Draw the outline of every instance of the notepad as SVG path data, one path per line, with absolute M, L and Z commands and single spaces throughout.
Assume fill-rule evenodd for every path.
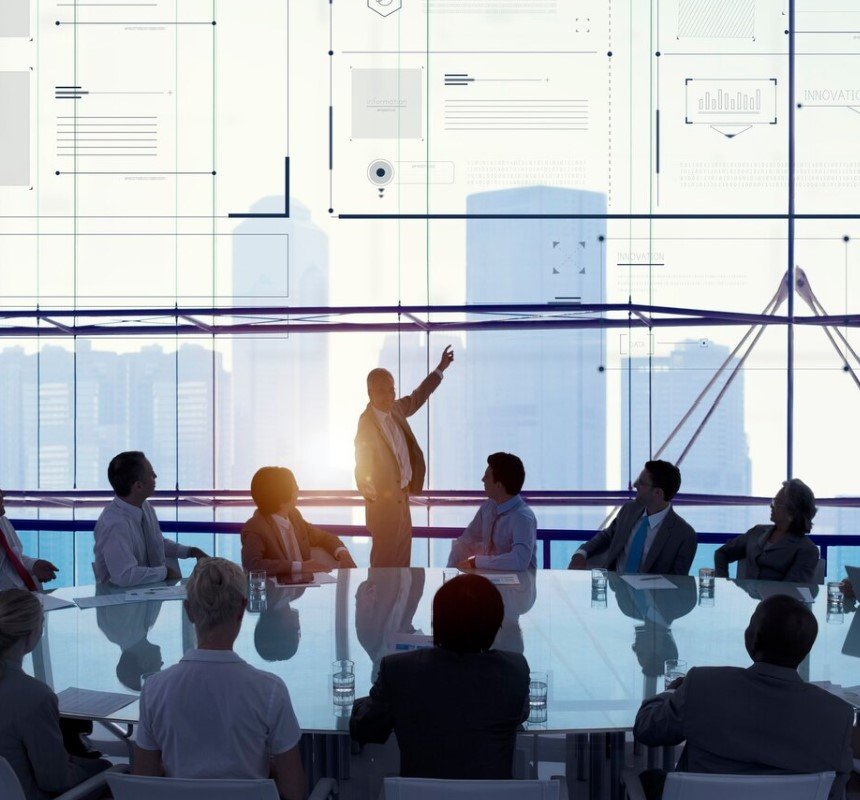
M 637 574 L 627 574 L 622 576 L 622 579 L 635 589 L 677 589 L 676 585 L 661 575 Z
M 58 693 L 59 710 L 61 715 L 70 715 L 95 719 L 107 717 L 138 699 L 133 695 L 88 690 L 74 687 L 69 687 Z
M 70 601 L 59 598 L 49 594 L 36 593 L 36 597 L 42 605 L 43 611 L 47 612 L 64 608 L 74 607 L 74 603 Z

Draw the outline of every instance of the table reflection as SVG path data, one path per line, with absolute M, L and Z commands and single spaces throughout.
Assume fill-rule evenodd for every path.
M 371 681 L 375 681 L 382 658 L 394 651 L 393 639 L 396 634 L 413 634 L 423 632 L 413 626 L 413 619 L 425 588 L 425 570 L 420 568 L 397 569 L 371 568 L 367 570 L 367 578 L 358 586 L 355 596 L 355 629 L 358 640 L 372 661 Z
M 162 602 L 151 601 L 138 603 L 100 607 L 96 609 L 96 618 L 98 627 L 109 641 L 120 647 L 120 654 L 116 666 L 116 675 L 123 686 L 136 692 L 140 691 L 144 676 L 161 670 L 164 664 L 160 646 L 149 641 L 148 634 L 155 624 L 161 611 Z M 96 596 L 125 594 L 126 589 L 105 585 L 96 585 Z
M 504 621 L 493 646 L 524 654 L 533 670 L 548 673 L 548 716 L 547 731 L 623 730 L 630 727 L 642 699 L 658 690 L 665 660 L 681 657 L 690 667 L 710 665 L 749 666 L 743 634 L 759 598 L 774 586 L 716 578 L 712 605 L 698 605 L 697 583 L 693 577 L 668 576 L 675 589 L 634 589 L 618 575 L 610 574 L 602 603 L 593 603 L 590 573 L 561 570 L 540 570 L 517 574 L 517 584 L 498 586 L 505 605 Z M 269 586 L 267 609 L 262 614 L 247 614 L 235 650 L 248 663 L 281 676 L 289 688 L 299 722 L 305 730 L 336 731 L 345 729 L 345 720 L 336 715 L 332 699 L 331 663 L 339 658 L 355 661 L 355 696 L 367 695 L 382 658 L 401 643 L 426 644 L 432 632 L 432 599 L 444 576 L 440 568 L 341 570 L 336 583 L 310 588 Z M 196 640 L 179 600 L 161 600 L 83 610 L 73 608 L 48 612 L 44 646 L 27 667 L 58 691 L 70 686 L 114 692 L 138 691 L 144 675 L 179 661 Z M 860 624 L 855 613 L 846 613 L 843 625 L 827 623 L 826 596 L 813 594 L 811 607 L 819 622 L 819 635 L 804 671 L 809 679 L 855 686 L 860 646 Z M 54 595 L 70 599 L 123 591 L 106 587 L 80 586 L 58 590 Z M 113 718 L 134 721 L 138 708 L 133 703 Z
M 679 651 L 670 626 L 674 621 L 690 613 L 697 605 L 697 582 L 692 576 L 666 576 L 677 589 L 635 589 L 614 572 L 608 575 L 609 588 L 613 593 L 619 609 L 625 615 L 644 624 L 634 626 L 634 641 L 632 647 L 644 677 L 643 697 L 650 697 L 663 689 L 657 686 L 657 678 L 662 675 L 665 661 L 679 658 Z
M 255 615 L 248 615 L 243 625 L 251 625 L 256 615 L 256 623 L 254 627 L 254 645 L 257 653 L 265 662 L 275 662 L 286 661 L 292 658 L 298 650 L 301 638 L 300 612 L 291 604 L 302 596 L 306 589 L 299 588 L 283 587 L 270 584 L 267 588 L 266 605 L 265 610 Z

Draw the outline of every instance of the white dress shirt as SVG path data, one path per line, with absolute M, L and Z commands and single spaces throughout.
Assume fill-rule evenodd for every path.
M 167 573 L 165 558 L 187 558 L 189 548 L 163 537 L 154 510 L 148 501 L 144 501 L 141 507 L 134 506 L 116 497 L 104 509 L 95 525 L 94 558 L 93 568 L 97 583 L 112 583 L 118 586 L 131 586 L 165 580 Z
M 668 514 L 671 507 L 671 502 L 666 508 L 648 517 L 649 525 L 646 535 L 642 557 L 643 564 L 656 536 L 665 518 Z M 632 543 L 643 517 L 647 516 L 647 511 L 643 509 L 643 514 L 637 519 L 623 551 L 623 555 L 619 557 L 618 564 L 626 565 Z M 575 554 L 588 558 L 584 550 L 578 549 Z
M 231 650 L 192 649 L 187 651 L 179 663 L 146 679 L 140 698 L 140 722 L 135 743 L 145 750 L 160 751 L 166 776 L 184 778 L 269 778 L 269 758 L 283 753 L 298 745 L 301 734 L 286 685 L 280 677 L 250 666 Z
M 288 519 L 274 513 L 272 517 L 278 529 L 286 551 L 291 562 L 291 571 L 294 573 L 300 573 L 302 568 L 302 555 L 292 525 Z
M 400 473 L 400 482 L 402 490 L 407 487 L 412 478 L 412 469 L 405 434 L 399 425 L 394 419 L 391 414 L 372 407 L 374 413 L 386 440 L 393 452 L 397 461 Z
M 37 559 L 24 555 L 21 542 L 14 528 L 5 515 L 0 518 L 0 536 L 4 536 L 11 549 L 17 556 L 28 571 L 33 574 L 33 566 Z M 0 590 L 15 588 L 27 589 L 17 571 L 8 558 L 3 548 L 0 548 Z M 33 579 L 39 589 L 41 584 L 33 575 Z

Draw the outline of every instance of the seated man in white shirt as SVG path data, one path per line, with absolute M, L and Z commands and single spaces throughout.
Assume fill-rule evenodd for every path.
M 49 561 L 42 559 L 35 559 L 24 554 L 22 545 L 12 524 L 5 516 L 6 512 L 3 492 L 0 490 L 0 590 L 15 588 L 26 589 L 33 591 L 41 589 L 41 582 L 53 580 L 56 576 L 58 568 Z
M 488 500 L 482 504 L 474 518 L 461 536 L 453 542 L 448 567 L 521 571 L 536 567 L 536 518 L 519 494 L 525 479 L 525 471 L 521 460 L 514 454 L 499 452 L 487 457 L 488 466 L 482 479 Z
M 199 548 L 184 546 L 163 537 L 155 512 L 147 499 L 155 492 L 156 476 L 151 464 L 141 451 L 127 451 L 119 454 L 112 459 L 108 468 L 108 479 L 116 496 L 101 514 L 95 525 L 94 558 L 93 566 L 96 582 L 125 587 L 181 578 L 178 569 L 166 566 L 166 558 L 206 558 L 206 553 Z
M 198 648 L 187 651 L 179 663 L 147 679 L 140 696 L 140 723 L 137 734 L 133 771 L 135 775 L 189 778 L 259 779 L 273 777 L 283 800 L 301 800 L 305 793 L 305 778 L 298 747 L 302 735 L 283 679 L 247 665 L 232 649 L 241 627 L 247 600 L 246 577 L 239 566 L 222 558 L 208 558 L 198 562 L 188 582 L 185 610 L 196 631 Z

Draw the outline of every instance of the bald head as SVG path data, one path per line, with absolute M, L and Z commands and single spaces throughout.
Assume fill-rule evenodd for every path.
M 760 602 L 751 618 L 745 633 L 746 648 L 753 661 L 767 663 L 795 669 L 809 653 L 817 637 L 818 625 L 814 616 L 807 606 L 799 600 L 787 595 L 774 595 Z
M 378 410 L 389 414 L 393 408 L 395 399 L 395 386 L 393 377 L 389 371 L 382 368 L 376 368 L 369 372 L 367 378 L 367 389 L 371 405 Z

